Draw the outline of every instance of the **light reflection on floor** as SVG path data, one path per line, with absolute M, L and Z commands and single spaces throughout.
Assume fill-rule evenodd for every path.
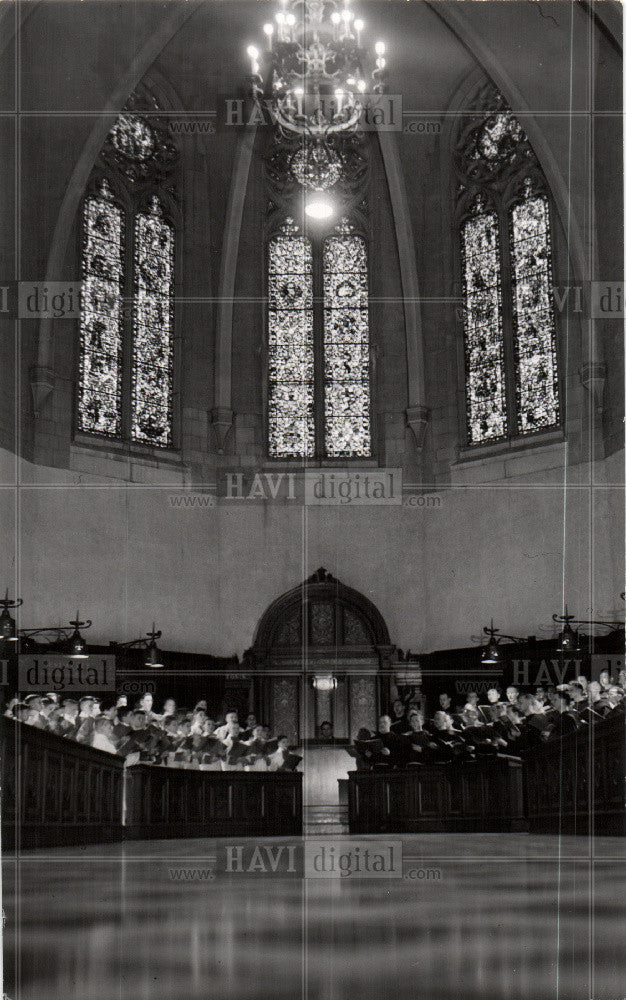
M 583 838 L 531 837 L 524 835 L 439 835 L 403 837 L 404 873 L 429 870 L 440 875 L 384 880 L 305 880 L 281 871 L 265 875 L 216 873 L 214 878 L 181 883 L 170 876 L 172 866 L 209 869 L 221 864 L 224 845 L 213 840 L 166 841 L 30 852 L 18 862 L 5 858 L 3 873 L 5 913 L 5 989 L 11 1000 L 327 1000 L 498 998 L 509 1000 L 622 1000 L 626 993 L 620 956 L 623 904 L 624 847 L 618 839 L 596 840 L 590 861 L 590 842 Z

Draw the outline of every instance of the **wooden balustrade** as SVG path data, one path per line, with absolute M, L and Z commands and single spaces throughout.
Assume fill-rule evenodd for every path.
M 188 770 L 140 764 L 127 769 L 125 837 L 137 839 L 196 836 L 262 836 L 299 835 L 302 831 L 302 774 L 290 772 L 227 772 Z
M 384 769 L 349 773 L 349 833 L 496 832 L 526 829 L 523 810 L 522 767 L 521 759 L 500 755 L 496 758 L 452 764 L 433 764 L 398 770 Z
M 599 721 L 593 725 L 582 728 L 560 740 L 551 741 L 525 756 L 524 764 L 524 779 L 527 814 L 531 832 L 544 833 L 619 835 L 626 832 L 624 790 L 625 765 L 624 718 L 619 716 L 611 720 Z
M 1 749 L 2 831 L 4 848 L 25 848 L 113 841 L 122 839 L 122 819 L 124 760 L 113 755 L 3 717 Z
M 3 717 L 1 769 L 3 843 L 6 848 L 95 843 L 133 838 L 204 836 L 296 836 L 302 832 L 302 774 L 197 771 L 141 764 L 125 769 L 123 759 Z M 626 832 L 624 801 L 624 720 L 617 717 L 540 746 L 523 760 L 505 755 L 455 765 L 439 764 L 396 770 L 355 771 L 348 774 L 350 833 L 373 833 L 447 831 L 486 832 L 528 829 L 536 833 L 619 834 Z
M 2 717 L 1 775 L 2 835 L 5 849 L 96 843 L 126 839 L 199 836 L 298 835 L 302 829 L 302 773 L 283 772 L 211 772 L 139 764 L 125 769 L 122 758 Z

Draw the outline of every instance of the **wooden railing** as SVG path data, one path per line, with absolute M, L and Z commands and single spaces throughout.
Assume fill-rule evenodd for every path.
M 124 761 L 110 754 L 3 717 L 1 750 L 2 830 L 4 848 L 36 847 L 71 844 L 85 844 L 118 840 L 122 839 L 122 818 Z
M 544 833 L 618 835 L 626 833 L 624 789 L 625 766 L 624 717 L 601 721 L 591 726 L 586 726 L 560 740 L 553 740 L 526 755 L 524 762 L 524 780 L 527 814 L 531 832 Z
M 5 849 L 96 843 L 126 839 L 200 836 L 299 835 L 302 829 L 302 773 L 222 772 L 197 771 L 140 764 L 125 769 L 122 758 L 2 717 L 1 764 L 2 841 Z
M 433 764 L 402 770 L 387 770 L 357 771 L 349 773 L 349 833 L 472 832 L 495 832 L 527 829 L 523 813 L 522 766 L 520 759 L 500 755 L 496 758 L 453 764 Z
M 289 772 L 205 772 L 140 764 L 127 769 L 125 837 L 139 839 L 155 837 L 230 836 L 260 836 L 299 835 L 302 831 L 302 774 Z

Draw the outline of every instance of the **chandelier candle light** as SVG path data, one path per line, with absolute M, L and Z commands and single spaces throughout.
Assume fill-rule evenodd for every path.
M 363 68 L 366 53 L 361 43 L 365 24 L 351 9 L 349 0 L 341 4 L 331 0 L 280 0 L 274 22 L 264 24 L 266 46 L 262 52 L 254 45 L 249 45 L 246 51 L 251 63 L 250 83 L 253 100 L 266 102 L 279 131 L 286 140 L 303 139 L 302 146 L 292 164 L 292 172 L 301 185 L 318 193 L 307 200 L 305 211 L 313 218 L 326 219 L 333 213 L 331 202 L 319 194 L 335 184 L 341 175 L 341 160 L 327 140 L 356 131 L 368 101 L 368 86 Z M 385 44 L 380 40 L 375 44 L 376 66 L 372 74 L 371 92 L 383 94 L 386 79 Z

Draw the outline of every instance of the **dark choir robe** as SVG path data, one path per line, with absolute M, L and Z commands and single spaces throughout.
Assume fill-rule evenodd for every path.
M 436 761 L 437 757 L 436 747 L 432 745 L 436 743 L 431 734 L 423 730 L 417 731 L 410 731 L 403 736 L 403 742 L 405 759 L 406 763 L 432 763 Z
M 437 730 L 433 735 L 433 742 L 437 745 L 436 754 L 436 759 L 441 762 L 449 762 L 453 760 L 467 760 L 472 759 L 472 752 L 469 745 L 463 737 L 462 733 Z
M 483 756 L 492 755 L 498 752 L 499 746 L 496 741 L 498 735 L 492 726 L 486 725 L 471 725 L 463 727 L 462 736 L 466 743 L 474 747 L 478 755 Z
M 118 748 L 118 754 L 125 757 L 138 752 L 142 761 L 153 761 L 157 754 L 157 743 L 153 735 L 147 728 L 142 730 L 132 730 L 125 740 Z
M 298 764 L 302 761 L 303 757 L 286 750 L 284 753 L 284 758 L 282 766 L 278 768 L 278 770 L 291 771 L 296 771 Z
M 394 721 L 391 725 L 391 731 L 397 735 L 404 735 L 409 731 L 410 727 L 406 717 L 402 716 Z
M 386 756 L 387 762 L 391 765 L 396 765 L 402 762 L 405 757 L 405 745 L 403 737 L 393 732 L 387 733 L 376 732 L 376 737 L 389 752 Z
M 113 727 L 113 736 L 118 745 L 128 737 L 132 731 L 130 726 L 126 725 L 121 722 L 117 722 Z
M 569 711 L 560 713 L 556 711 L 553 713 L 547 713 L 545 717 L 547 723 L 541 730 L 542 734 L 545 733 L 547 738 L 562 738 L 575 732 L 578 728 L 578 722 L 574 714 Z M 529 717 L 533 719 L 537 717 Z
M 369 735 L 368 737 L 358 738 L 354 741 L 354 746 L 347 749 L 349 754 L 356 759 L 357 765 L 357 770 L 369 769 L 375 764 L 388 764 L 389 760 L 388 756 L 382 753 L 384 747 L 382 741 Z

